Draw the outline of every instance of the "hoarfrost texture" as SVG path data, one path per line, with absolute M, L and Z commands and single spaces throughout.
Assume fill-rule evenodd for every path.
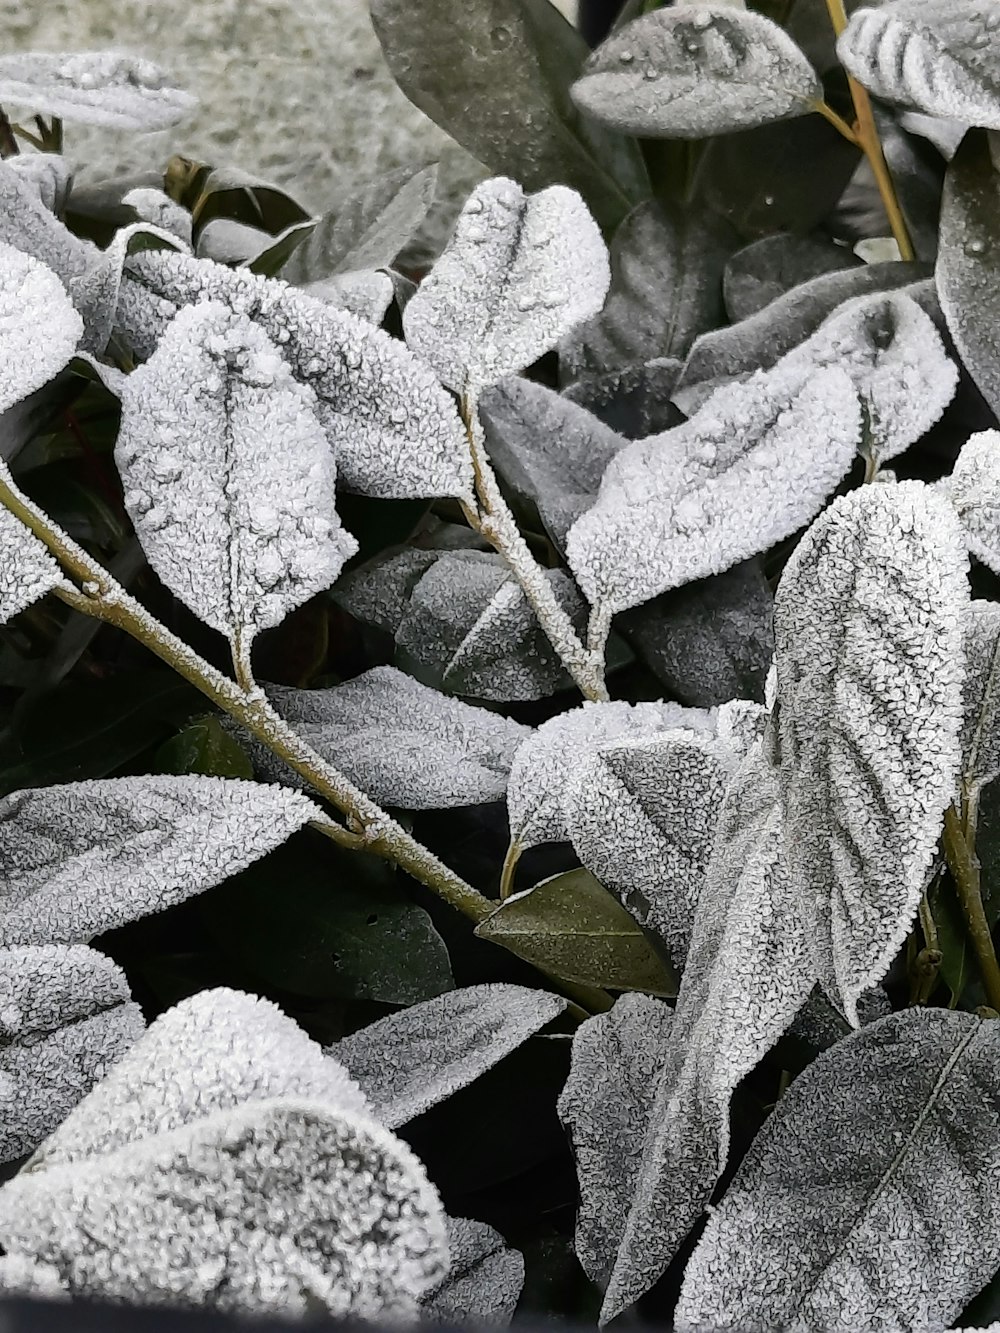
M 4 367 L 4 378 L 0 393 L 0 413 L 6 410 L 49 382 L 70 361 L 83 335 L 83 323 L 58 276 L 44 263 L 2 241 L 0 245 L 0 354 Z
M 8 163 L 0 160 L 0 241 L 49 267 L 66 286 L 86 270 L 100 254 L 95 245 L 75 236 L 44 204 L 34 183 Z
M 490 1326 L 509 1324 L 514 1314 L 524 1281 L 525 1265 L 521 1252 L 506 1247 L 502 1236 L 492 1227 L 479 1221 L 449 1217 L 447 1222 L 450 1263 L 448 1274 L 443 1283 L 422 1300 L 422 1317 L 447 1325 L 473 1324 Z
M 168 128 L 186 116 L 196 106 L 196 98 L 172 85 L 164 71 L 151 61 L 112 51 L 47 54 L 34 52 L 0 56 L 0 100 L 37 114 L 57 117 L 67 121 L 124 130 L 147 131 Z
M 951 475 L 943 484 L 943 492 L 950 497 L 960 520 L 969 551 L 996 573 L 1000 575 L 1000 430 L 987 430 L 972 435 L 961 448 Z
M 0 624 L 4 624 L 64 581 L 63 573 L 45 546 L 26 526 L 5 507 L 0 507 L 0 543 L 4 556 L 0 571 Z
M 963 642 L 966 668 L 963 690 L 962 761 L 962 780 L 966 794 L 970 796 L 1000 775 L 1000 604 L 983 600 L 972 600 L 965 621 Z

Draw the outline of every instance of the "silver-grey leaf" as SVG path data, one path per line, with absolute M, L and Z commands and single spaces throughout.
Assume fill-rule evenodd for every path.
M 878 7 L 857 9 L 837 43 L 837 54 L 848 72 L 879 98 L 913 107 L 928 114 L 1000 130 L 1000 78 L 995 57 L 995 45 L 1000 32 L 1000 15 L 984 0 L 890 0 Z
M 578 108 L 614 129 L 645 137 L 703 138 L 807 113 L 823 96 L 821 84 L 804 54 L 779 26 L 759 14 L 717 2 L 655 10 L 617 29 L 591 56 L 571 93 Z
M 862 262 L 847 245 L 838 244 L 819 234 L 798 235 L 780 231 L 753 242 L 736 252 L 726 263 L 724 278 L 724 293 L 726 309 L 733 324 L 755 315 L 772 301 L 804 283 L 828 273 L 862 267 Z
M 259 326 L 219 302 L 205 302 L 179 312 L 150 359 L 131 374 L 123 385 L 122 418 L 115 456 L 124 487 L 126 508 L 152 567 L 171 590 L 202 620 L 228 637 L 238 660 L 247 661 L 255 634 L 280 623 L 289 611 L 332 584 L 358 543 L 341 528 L 335 507 L 335 464 L 319 419 L 315 394 L 293 376 L 291 368 Z
M 312 297 L 363 320 L 376 327 L 381 325 L 394 296 L 393 278 L 383 270 L 359 270 L 334 275 L 329 278 L 304 284 L 302 290 Z
M 45 206 L 34 183 L 6 162 L 0 161 L 0 242 L 9 245 L 49 267 L 65 285 L 81 274 L 93 263 L 100 253 L 95 245 L 76 236 Z
M 971 796 L 1000 774 L 1000 604 L 983 600 L 973 600 L 968 607 L 964 630 L 965 675 L 963 688 L 962 779 L 965 792 Z
M 196 98 L 174 86 L 163 69 L 148 60 L 111 50 L 67 53 L 22 52 L 0 56 L 0 101 L 37 113 L 60 118 L 67 121 L 115 129 L 146 131 L 167 129 L 189 114 L 196 105 Z
M 61 1123 L 141 1035 L 145 1026 L 140 1008 L 132 1000 L 125 974 L 112 960 L 86 946 L 43 945 L 0 949 L 0 1162 L 10 1161 L 34 1150 Z
M 24 182 L 31 185 L 48 211 L 58 216 L 62 215 L 73 178 L 72 170 L 62 154 L 50 152 L 35 152 L 30 154 L 20 153 L 4 160 L 4 166 L 19 175 Z
M 181 243 L 173 233 L 145 222 L 140 222 L 119 229 L 105 251 L 101 252 L 90 267 L 70 282 L 69 289 L 73 302 L 84 317 L 86 330 L 82 348 L 96 356 L 104 353 L 114 328 L 125 264 L 130 254 L 156 248 L 177 248 Z
M 402 622 L 412 592 L 418 582 L 440 557 L 440 551 L 409 547 L 395 553 L 376 560 L 343 576 L 330 594 L 335 602 L 354 617 L 375 626 L 393 639 Z
M 4 242 L 0 242 L 0 357 L 4 366 L 3 384 L 0 388 L 0 412 L 4 412 L 50 381 L 71 360 L 83 334 L 83 323 L 60 279 L 46 264 Z
M 160 775 L 96 780 L 13 792 L 0 802 L 0 945 L 84 942 L 103 932 L 167 908 L 217 884 L 275 848 L 317 814 L 317 807 L 300 794 L 282 788 L 218 777 Z
M 558 995 L 503 983 L 463 987 L 389 1015 L 331 1046 L 328 1053 L 349 1071 L 373 1106 L 375 1116 L 391 1129 L 401 1126 L 480 1077 L 565 1009 L 566 1001 Z
M 949 497 L 961 522 L 966 542 L 970 551 L 993 571 L 1000 574 L 1000 430 L 986 430 L 971 435 L 960 450 L 951 475 L 942 484 L 943 493 Z
M 429 362 L 445 385 L 459 392 L 475 392 L 531 365 L 574 327 L 601 309 L 610 281 L 609 258 L 600 232 L 579 194 L 559 184 L 529 196 L 514 182 L 498 176 L 479 185 L 465 204 L 448 245 L 405 309 L 403 322 L 409 346 Z
M 513 1316 L 523 1287 L 525 1271 L 524 1258 L 519 1251 L 507 1248 L 500 1233 L 487 1224 L 469 1219 L 449 1217 L 447 1223 L 450 1262 L 448 1274 L 440 1285 L 421 1300 L 422 1319 L 450 1326 L 473 1324 L 478 1327 L 503 1326 L 509 1324 Z
M 676 968 L 684 969 L 696 908 L 710 857 L 723 798 L 735 765 L 732 753 L 714 736 L 703 732 L 671 730 L 625 737 L 586 754 L 571 775 L 564 799 L 567 832 L 581 863 L 614 894 L 640 923 L 660 936 Z
M 558 1103 L 559 1116 L 568 1133 L 575 1158 L 580 1197 L 576 1220 L 575 1251 L 584 1270 L 593 1283 L 604 1284 L 609 1279 L 637 1185 L 657 1086 L 666 1058 L 673 1010 L 661 1000 L 634 992 L 619 997 L 610 1011 L 588 1019 L 574 1032 L 570 1071 Z
M 861 1329 L 938 1331 L 950 1323 L 1000 1266 L 1000 1123 L 999 1114 L 1000 1023 L 936 1008 L 912 1008 L 872 1023 L 817 1058 L 781 1098 L 714 1212 L 688 1267 L 674 1320 L 681 1333 L 779 1327 L 801 1333 L 849 1333 Z
M 4 559 L 0 571 L 0 624 L 4 624 L 64 581 L 64 575 L 44 544 L 9 510 L 0 505 L 0 543 L 4 552 Z
M 959 773 L 962 706 L 962 635 L 968 603 L 967 559 L 959 525 L 947 501 L 919 482 L 867 487 L 836 499 L 804 537 L 785 568 L 774 605 L 778 694 L 775 731 L 786 820 L 786 852 L 800 899 L 817 978 L 853 1025 L 860 993 L 881 979 L 911 924 Z
M 635 439 L 661 432 L 679 423 L 683 415 L 672 405 L 671 396 L 681 368 L 680 362 L 672 358 L 654 358 L 649 361 L 605 374 L 583 377 L 566 386 L 562 392 L 564 397 L 586 409 L 607 427 L 627 439 Z

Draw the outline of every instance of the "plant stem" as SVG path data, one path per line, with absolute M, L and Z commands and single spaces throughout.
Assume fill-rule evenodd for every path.
M 884 155 L 867 90 L 848 73 L 848 81 L 856 116 L 857 124 L 852 134 L 853 141 L 859 145 L 867 158 L 883 203 L 892 233 L 896 241 L 902 261 L 911 261 L 916 257 L 908 229 Z M 843 0 L 825 0 L 835 34 L 839 37 L 846 27 L 848 22 Z
M 603 655 L 589 651 L 580 640 L 566 610 L 559 602 L 545 573 L 534 559 L 503 496 L 485 450 L 477 404 L 471 395 L 463 395 L 461 411 L 472 457 L 476 490 L 481 512 L 477 513 L 468 506 L 462 506 L 468 521 L 505 559 L 560 659 L 586 699 L 605 702 L 609 697 L 604 679 Z
M 515 839 L 511 839 L 504 860 L 501 873 L 499 891 L 500 902 L 505 901 L 510 895 L 513 889 L 516 868 L 522 852 L 521 844 Z
M 823 99 L 818 99 L 817 101 L 810 103 L 811 108 L 826 119 L 830 124 L 834 126 L 843 137 L 853 144 L 860 148 L 862 146 L 852 127 Z
M 989 1004 L 1000 1011 L 1000 970 L 982 900 L 979 862 L 963 833 L 961 819 L 955 806 L 951 804 L 945 814 L 943 840 L 945 855 L 965 921 L 969 937 L 975 951 Z

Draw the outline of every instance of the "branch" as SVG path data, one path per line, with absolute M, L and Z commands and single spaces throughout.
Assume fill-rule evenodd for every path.
M 980 881 L 980 864 L 963 833 L 961 820 L 955 806 L 951 804 L 945 814 L 943 840 L 945 855 L 964 917 L 968 934 L 976 955 L 990 1007 L 1000 1010 L 1000 970 L 982 900 Z

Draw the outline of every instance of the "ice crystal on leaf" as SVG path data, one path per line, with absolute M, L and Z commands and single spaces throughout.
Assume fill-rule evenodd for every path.
M 144 187 L 138 187 L 126 192 L 122 197 L 122 204 L 131 207 L 142 221 L 164 230 L 190 248 L 192 240 L 192 217 L 189 211 L 160 189 Z
M 725 791 L 735 765 L 730 751 L 711 733 L 669 730 L 647 735 L 627 736 L 584 754 L 572 773 L 563 799 L 567 832 L 581 863 L 614 894 L 638 921 L 663 939 L 674 965 L 683 969 L 688 950 L 695 909 L 711 854 L 715 829 Z
M 701 138 L 805 114 L 823 95 L 821 84 L 804 54 L 779 26 L 760 15 L 717 2 L 655 10 L 619 28 L 590 57 L 572 91 L 573 100 L 586 113 L 617 130 L 646 137 Z
M 659 1076 L 664 1063 L 673 1010 L 660 1000 L 641 994 L 622 995 L 610 1011 L 587 1019 L 574 1033 L 570 1072 L 558 1103 L 559 1116 L 568 1133 L 575 1158 L 580 1194 L 575 1241 L 576 1255 L 590 1280 L 605 1285 L 610 1275 L 636 1189 Z
M 474 1324 L 478 1327 L 508 1324 L 514 1314 L 524 1281 L 525 1265 L 521 1252 L 506 1247 L 502 1236 L 492 1227 L 479 1221 L 449 1217 L 447 1222 L 450 1263 L 448 1274 L 442 1284 L 423 1299 L 421 1306 L 423 1318 L 451 1327 Z
M 719 706 L 717 716 L 717 732 L 719 740 L 726 745 L 736 758 L 742 759 L 756 743 L 763 740 L 769 716 L 769 708 L 751 700 L 734 699 Z
M 74 303 L 83 315 L 86 327 L 83 349 L 98 355 L 103 353 L 114 328 L 124 274 L 124 267 L 130 253 L 158 247 L 176 248 L 181 243 L 173 233 L 145 222 L 141 222 L 118 229 L 106 250 L 99 252 L 94 261 L 84 272 L 70 281 L 69 290 Z
M 144 1031 L 141 1011 L 132 1001 L 125 975 L 109 958 L 85 946 L 46 945 L 0 949 L 0 1161 L 10 1161 L 32 1151 L 62 1121 Z
M 967 563 L 959 526 L 947 502 L 919 482 L 865 488 L 835 500 L 804 537 L 786 567 L 774 602 L 778 690 L 776 729 L 789 862 L 800 899 L 816 974 L 830 997 L 855 1024 L 857 996 L 881 978 L 909 928 L 959 772 L 962 705 L 962 634 L 968 603 Z
M 569 839 L 565 813 L 565 797 L 572 777 L 589 754 L 616 739 L 630 734 L 662 732 L 678 727 L 712 733 L 715 724 L 713 712 L 672 703 L 641 702 L 637 704 L 616 701 L 607 703 L 588 703 L 550 719 L 522 742 L 513 759 L 507 793 L 511 838 L 523 847 Z
M 943 489 L 950 497 L 960 519 L 969 550 L 995 573 L 1000 574 L 1000 430 L 986 430 L 972 435 L 961 448 L 950 478 L 944 482 Z
M 192 111 L 197 103 L 193 96 L 173 86 L 162 69 L 148 60 L 112 51 L 68 53 L 24 52 L 0 56 L 0 101 L 67 121 L 117 129 L 149 131 L 169 128 Z
M 1000 27 L 992 0 L 891 0 L 878 8 L 858 8 L 837 43 L 837 54 L 849 73 L 879 97 L 921 110 L 929 115 L 1000 130 L 1000 81 L 995 56 L 996 33 Z
M 61 1280 L 58 1270 L 50 1265 L 38 1263 L 23 1255 L 13 1254 L 0 1257 L 0 1292 L 7 1296 L 27 1296 L 38 1299 L 54 1300 L 67 1298 L 68 1294 Z
M 380 498 L 451 496 L 472 499 L 473 477 L 467 442 L 453 401 L 441 387 L 432 370 L 399 341 L 359 319 L 280 282 L 206 260 L 163 251 L 133 255 L 128 262 L 118 317 L 127 338 L 140 354 L 149 355 L 178 307 L 206 301 L 221 301 L 258 324 L 291 367 L 295 377 L 315 393 L 317 413 L 335 457 L 340 481 L 354 490 Z
M 559 996 L 510 984 L 489 984 L 460 988 L 380 1019 L 329 1048 L 329 1053 L 345 1066 L 374 1107 L 374 1115 L 390 1128 L 401 1126 L 478 1078 L 565 1009 L 566 1001 Z
M 6 162 L 0 160 L 0 243 L 10 246 L 49 267 L 64 284 L 68 284 L 91 266 L 100 253 L 95 245 L 76 236 L 44 205 L 36 184 Z
M 863 1329 L 941 1330 L 954 1319 L 1000 1266 L 1000 1122 L 999 1113 L 1000 1024 L 940 1009 L 911 1008 L 867 1026 L 816 1059 L 777 1104 L 710 1220 L 688 1267 L 674 1320 L 679 1333 L 719 1333 L 723 1330 L 783 1328 L 803 1333 L 850 1333 Z
M 849 468 L 860 439 L 859 405 L 850 379 L 843 369 L 780 366 L 717 390 L 694 417 L 674 429 L 630 444 L 608 464 L 595 504 L 569 529 L 567 557 L 579 584 L 593 606 L 611 614 L 642 603 L 671 588 L 721 572 L 792 534 L 812 518 Z
M 962 778 L 966 794 L 971 795 L 1000 775 L 1000 604 L 983 600 L 975 600 L 970 603 L 965 622 L 964 638 L 965 676 L 963 689 Z
M 528 196 L 515 182 L 499 176 L 479 185 L 465 204 L 448 245 L 405 309 L 404 327 L 408 344 L 431 364 L 444 384 L 460 393 L 472 393 L 524 369 L 556 345 L 563 334 L 601 309 L 610 281 L 609 259 L 601 234 L 579 194 L 559 184 Z
M 41 201 L 49 212 L 58 215 L 62 213 L 73 178 L 71 169 L 66 160 L 60 153 L 36 152 L 29 154 L 19 154 L 4 160 L 3 165 L 19 176 L 36 191 Z
M 0 388 L 0 412 L 5 411 L 50 381 L 71 359 L 83 335 L 83 323 L 59 278 L 44 263 L 0 241 L 0 357 L 4 366 L 3 384 Z
M 341 527 L 335 508 L 335 465 L 317 414 L 315 394 L 296 380 L 277 348 L 251 320 L 214 301 L 180 311 L 149 361 L 132 373 L 123 384 L 121 425 L 115 455 L 124 486 L 126 507 L 151 565 L 171 590 L 202 620 L 229 637 L 238 655 L 245 656 L 256 633 L 279 624 L 288 612 L 332 583 L 358 545 Z
M 278 787 L 218 777 L 161 775 L 98 780 L 17 791 L 0 800 L 0 940 L 2 944 L 79 942 L 180 902 L 219 883 L 273 849 L 317 814 L 317 808 L 303 795 Z
M 6 508 L 0 506 L 0 543 L 5 557 L 0 568 L 0 625 L 5 623 L 64 581 L 63 574 L 43 543 L 17 518 Z

